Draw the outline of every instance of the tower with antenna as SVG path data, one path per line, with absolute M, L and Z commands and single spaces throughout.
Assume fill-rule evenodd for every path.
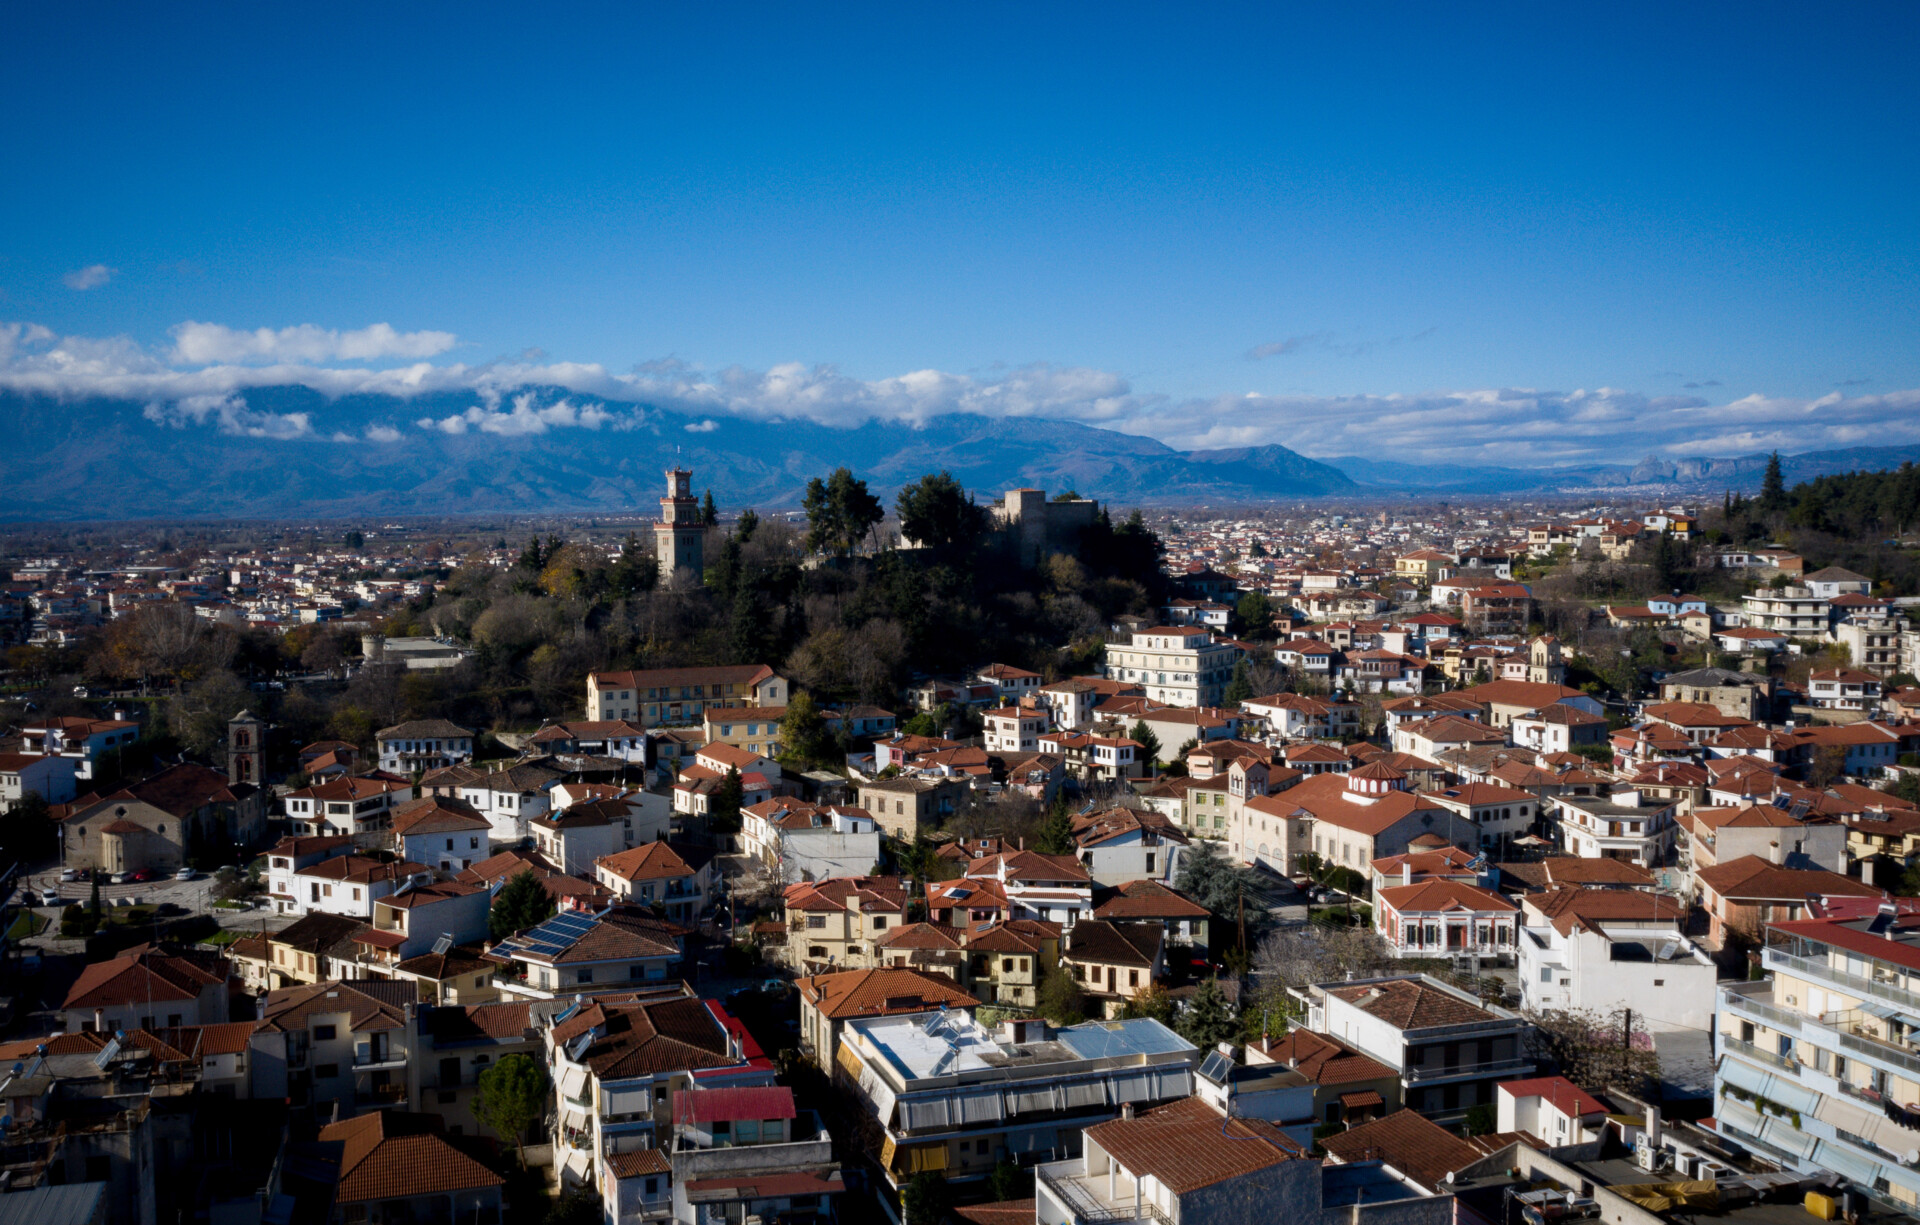
M 702 522 L 700 508 L 691 491 L 691 471 L 681 468 L 677 464 L 666 471 L 667 493 L 660 501 L 661 515 L 654 525 L 655 543 L 660 576 L 663 583 L 670 581 L 682 570 L 690 571 L 692 580 L 697 583 L 703 577 L 705 528 Z

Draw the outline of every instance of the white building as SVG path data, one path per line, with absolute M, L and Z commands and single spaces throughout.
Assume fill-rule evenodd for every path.
M 1533 1010 L 1591 1010 L 1604 1014 L 1630 1007 L 1650 1030 L 1706 1029 L 1712 1025 L 1717 968 L 1704 951 L 1684 935 L 1687 910 L 1669 897 L 1636 890 L 1563 889 L 1523 896 L 1518 972 L 1524 1007 Z
M 1133 633 L 1129 644 L 1114 644 L 1107 647 L 1105 671 L 1107 678 L 1142 685 L 1149 700 L 1182 707 L 1219 706 L 1231 677 L 1237 651 L 1231 646 L 1214 643 L 1210 632 L 1198 626 L 1160 627 Z
M 474 751 L 474 732 L 444 720 L 416 720 L 380 730 L 375 735 L 377 757 L 380 769 L 402 774 L 413 774 L 471 762 Z

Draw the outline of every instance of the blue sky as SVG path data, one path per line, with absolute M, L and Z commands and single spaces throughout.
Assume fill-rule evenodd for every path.
M 79 390 L 88 371 L 143 375 L 165 397 L 167 372 L 197 371 L 178 391 L 221 393 L 287 364 L 386 371 L 419 360 L 479 387 L 475 368 L 572 371 L 550 381 L 611 395 L 622 377 L 663 378 L 710 409 L 735 407 L 717 387 L 749 386 L 751 407 L 846 418 L 897 399 L 900 378 L 939 371 L 941 392 L 912 410 L 1009 402 L 1202 446 L 1275 441 L 1315 455 L 1376 450 L 1572 462 L 1587 456 L 1907 441 L 1920 405 L 1916 59 L 1920 11 L 1911 5 L 985 6 L 325 6 L 76 6 L 17 6 L 0 45 L 0 95 L 9 118 L 0 219 L 0 370 Z M 187 322 L 277 331 L 259 343 L 181 344 Z M 207 366 L 255 368 L 210 382 Z

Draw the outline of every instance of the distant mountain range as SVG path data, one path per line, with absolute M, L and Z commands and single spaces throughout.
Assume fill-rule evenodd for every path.
M 698 420 L 640 404 L 614 404 L 549 388 L 530 388 L 534 408 L 596 403 L 598 428 L 476 413 L 473 392 L 329 398 L 304 386 L 247 390 L 244 405 L 151 406 L 137 401 L 0 394 L 0 421 L 8 422 L 8 463 L 0 483 L 0 518 L 14 522 L 162 518 L 647 512 L 661 493 L 663 469 L 678 461 L 725 507 L 797 507 L 806 481 L 845 464 L 886 494 L 930 471 L 945 469 L 984 497 L 1021 485 L 1079 492 L 1123 505 L 1221 503 L 1385 495 L 1489 495 L 1637 489 L 1706 492 L 1759 487 L 1765 455 L 1542 470 L 1411 464 L 1351 456 L 1316 461 L 1279 446 L 1182 452 L 1151 439 L 1066 421 L 950 414 L 918 426 L 878 421 L 847 430 L 803 421 L 770 422 L 721 416 Z M 1920 446 L 1817 452 L 1782 458 L 1788 483 L 1815 475 L 1920 461 Z M 473 423 L 462 433 L 418 424 L 464 416 Z

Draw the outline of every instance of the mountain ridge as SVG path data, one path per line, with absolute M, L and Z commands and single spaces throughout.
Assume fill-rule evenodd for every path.
M 1545 494 L 1621 489 L 1700 492 L 1758 487 L 1766 455 L 1638 462 L 1558 469 L 1409 463 L 1353 456 L 1314 459 L 1277 445 L 1182 452 L 1151 438 L 1054 418 L 949 414 L 917 423 L 873 421 L 847 428 L 801 419 L 766 421 L 715 414 L 699 419 L 644 403 L 608 401 L 549 387 L 514 388 L 512 409 L 464 390 L 406 398 L 365 394 L 336 397 L 293 384 L 249 389 L 241 400 L 164 404 L 100 397 L 70 399 L 0 392 L 0 419 L 15 422 L 12 470 L 0 485 L 0 521 L 95 521 L 112 519 L 533 513 L 644 514 L 659 496 L 663 468 L 679 462 L 726 507 L 797 508 L 807 480 L 846 464 L 886 496 L 925 473 L 945 469 L 982 497 L 1022 485 L 1073 491 L 1123 505 L 1256 502 L 1325 497 Z M 1920 446 L 1812 452 L 1781 458 L 1787 480 L 1920 459 Z

